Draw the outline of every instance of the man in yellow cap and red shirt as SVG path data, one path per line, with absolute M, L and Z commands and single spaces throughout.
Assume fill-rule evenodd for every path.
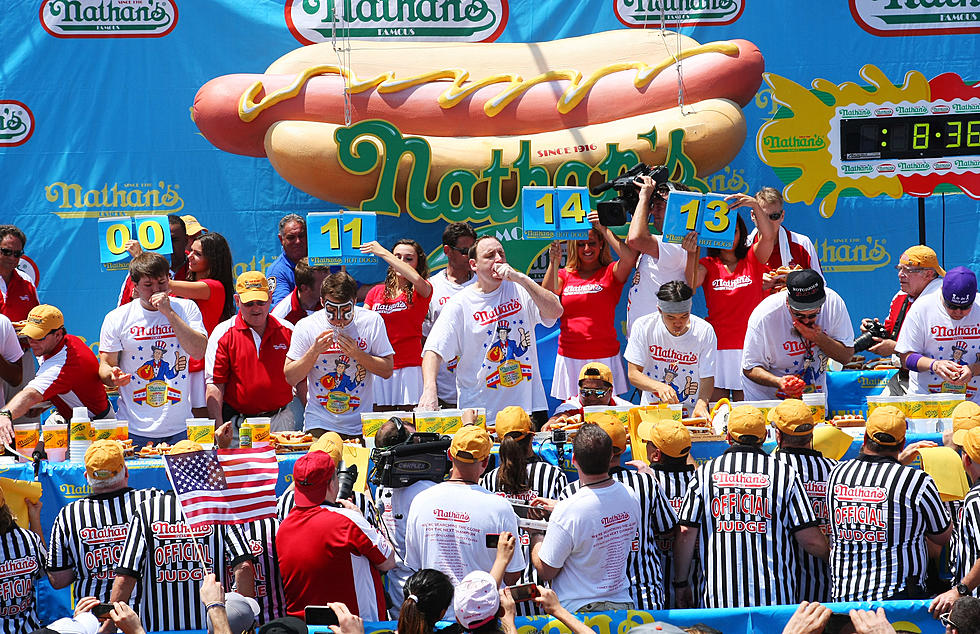
M 283 370 L 294 327 L 289 322 L 269 316 L 271 305 L 268 281 L 261 271 L 246 271 L 237 277 L 234 302 L 239 311 L 235 316 L 217 325 L 209 337 L 205 357 L 206 400 L 209 415 L 215 419 L 216 427 L 231 421 L 232 447 L 237 447 L 238 431 L 244 418 L 270 417 L 272 431 L 289 431 L 295 428 L 292 412 L 288 407 L 293 397 L 293 387 L 287 381 Z M 305 378 L 300 382 L 305 395 Z
M 0 441 L 13 439 L 11 421 L 25 414 L 38 403 L 47 400 L 57 407 L 59 413 L 67 420 L 71 418 L 73 407 L 86 406 L 92 420 L 110 417 L 113 413 L 99 375 L 99 362 L 92 351 L 80 338 L 68 334 L 64 326 L 64 318 L 59 308 L 42 303 L 32 309 L 20 331 L 21 335 L 27 337 L 30 347 L 40 364 L 36 374 L 21 391 L 14 395 L 0 412 Z
M 86 480 L 91 490 L 89 495 L 62 508 L 55 519 L 52 529 L 46 564 L 48 577 L 53 587 L 57 589 L 72 585 L 73 600 L 76 604 L 81 597 L 95 597 L 104 603 L 108 602 L 119 554 L 126 539 L 129 523 L 137 508 L 160 491 L 153 489 L 132 489 L 128 483 L 128 473 L 121 444 L 113 440 L 96 440 L 85 453 L 84 460 Z
M 448 451 L 452 466 L 449 479 L 418 493 L 410 505 L 405 532 L 406 545 L 405 564 L 410 569 L 434 568 L 443 572 L 457 585 L 472 570 L 491 571 L 497 553 L 486 545 L 486 536 L 507 533 L 515 537 L 518 532 L 518 519 L 511 505 L 504 498 L 494 494 L 478 484 L 480 476 L 487 468 L 493 443 L 485 429 L 474 425 L 465 425 L 455 433 Z M 503 579 L 508 585 L 516 583 L 525 569 L 525 561 L 520 549 L 515 549 Z M 444 618 L 451 620 L 451 608 Z
M 797 471 L 769 455 L 761 448 L 766 436 L 766 422 L 760 410 L 750 405 L 742 405 L 732 409 L 728 420 L 727 439 L 731 447 L 722 455 L 699 466 L 692 480 L 679 516 L 682 529 L 675 546 L 674 584 L 679 607 L 695 607 L 688 579 L 691 559 L 699 536 L 705 581 L 699 602 L 702 608 L 747 607 L 798 602 L 798 563 L 793 546 L 798 543 L 809 553 L 825 559 L 828 553 L 827 540 L 821 532 Z
M 812 412 L 809 406 L 799 399 L 785 399 L 769 411 L 767 419 L 775 427 L 778 450 L 772 455 L 777 459 L 795 468 L 800 476 L 804 490 L 811 504 L 822 532 L 825 536 L 829 534 L 830 517 L 826 505 L 826 483 L 830 472 L 838 461 L 823 456 L 820 452 L 813 449 L 813 432 L 815 425 Z M 797 555 L 800 566 L 797 580 L 798 596 L 801 601 L 826 602 L 831 601 L 830 571 L 826 560 L 815 557 L 797 545 Z
M 868 417 L 862 450 L 857 458 L 839 463 L 831 472 L 827 484 L 828 511 L 833 519 L 831 526 L 832 551 L 830 561 L 834 601 L 876 601 L 926 598 L 925 579 L 930 550 L 936 552 L 948 542 L 952 529 L 949 517 L 932 477 L 923 471 L 900 463 L 899 457 L 905 445 L 907 424 L 904 413 L 893 406 L 877 407 Z

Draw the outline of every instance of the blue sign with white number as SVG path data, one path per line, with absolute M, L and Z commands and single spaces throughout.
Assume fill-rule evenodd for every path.
M 731 209 L 722 194 L 673 191 L 669 195 L 665 212 L 663 231 L 663 241 L 680 244 L 690 231 L 698 232 L 698 245 L 704 248 L 730 249 L 734 244 L 737 212 Z
M 104 271 L 127 270 L 131 257 L 125 245 L 131 240 L 137 240 L 143 251 L 167 255 L 173 253 L 168 218 L 164 216 L 144 216 L 136 218 L 128 217 L 104 218 L 98 219 L 98 229 L 100 248 L 100 261 Z
M 378 258 L 372 254 L 361 253 L 360 249 L 362 244 L 376 240 L 377 232 L 377 218 L 375 212 L 349 211 L 347 212 L 316 212 L 308 214 L 307 221 L 309 263 L 314 266 L 336 265 L 351 266 L 362 264 L 375 264 Z
M 522 188 L 522 234 L 524 239 L 561 240 L 586 240 L 591 226 L 586 217 L 591 210 L 591 201 L 587 187 L 529 187 Z

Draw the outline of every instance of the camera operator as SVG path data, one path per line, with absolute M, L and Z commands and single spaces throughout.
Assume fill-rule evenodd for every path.
M 860 352 L 866 349 L 875 354 L 885 357 L 893 356 L 899 334 L 912 303 L 919 298 L 941 290 L 943 277 L 946 271 L 939 265 L 935 251 L 927 246 L 915 245 L 907 249 L 902 255 L 896 268 L 900 289 L 891 300 L 888 315 L 883 325 L 876 319 L 866 318 L 861 321 L 861 333 L 872 333 L 870 342 L 863 335 L 857 339 L 864 345 L 855 344 L 855 352 Z M 907 369 L 903 367 L 889 383 L 882 394 L 895 396 L 907 394 L 909 374 Z
M 665 183 L 657 184 L 650 175 L 640 175 L 634 180 L 639 189 L 639 198 L 630 223 L 626 242 L 629 248 L 640 253 L 632 286 L 629 291 L 627 309 L 627 336 L 638 317 L 657 311 L 657 293 L 661 286 L 670 281 L 685 279 L 687 253 L 682 245 L 662 242 L 661 235 L 652 235 L 649 228 L 650 216 L 657 233 L 662 234 L 667 200 L 671 187 Z M 686 187 L 674 184 L 673 188 L 686 191 Z

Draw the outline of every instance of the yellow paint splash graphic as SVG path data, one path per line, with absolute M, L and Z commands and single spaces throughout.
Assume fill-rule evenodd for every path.
M 871 85 L 871 89 L 851 82 L 836 85 L 827 80 L 818 78 L 812 82 L 813 89 L 829 94 L 835 102 L 828 106 L 808 89 L 790 80 L 771 73 L 765 73 L 763 77 L 772 90 L 772 99 L 793 112 L 791 117 L 769 121 L 761 127 L 757 137 L 757 152 L 764 163 L 775 168 L 795 168 L 802 171 L 802 175 L 782 189 L 786 202 L 801 202 L 812 204 L 821 190 L 829 183 L 835 187 L 820 201 L 819 214 L 827 219 L 833 215 L 841 191 L 847 188 L 854 188 L 869 197 L 885 194 L 897 199 L 903 195 L 902 183 L 896 178 L 840 177 L 834 165 L 828 143 L 823 148 L 804 152 L 782 151 L 766 142 L 766 138 L 791 139 L 828 139 L 836 108 L 841 106 L 875 104 L 890 102 L 929 100 L 930 88 L 924 75 L 917 71 L 908 71 L 902 86 L 895 86 L 879 68 L 869 64 L 862 67 L 858 74 Z

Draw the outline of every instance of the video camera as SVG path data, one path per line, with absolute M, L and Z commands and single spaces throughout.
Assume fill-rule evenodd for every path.
M 442 482 L 450 470 L 451 465 L 449 461 L 447 452 L 451 442 L 450 437 L 428 432 L 415 432 L 410 434 L 404 442 L 386 447 L 373 449 L 371 455 L 374 467 L 370 475 L 372 484 L 393 488 L 401 488 L 423 480 Z
M 628 221 L 639 200 L 639 186 L 634 182 L 638 176 L 651 176 L 656 186 L 668 184 L 669 172 L 665 166 L 650 167 L 644 163 L 637 163 L 622 175 L 590 189 L 592 195 L 599 195 L 610 189 L 614 189 L 619 193 L 617 197 L 607 201 L 601 201 L 597 203 L 596 208 L 600 223 L 605 226 L 618 226 L 625 225 Z M 654 196 L 661 198 L 655 192 Z

